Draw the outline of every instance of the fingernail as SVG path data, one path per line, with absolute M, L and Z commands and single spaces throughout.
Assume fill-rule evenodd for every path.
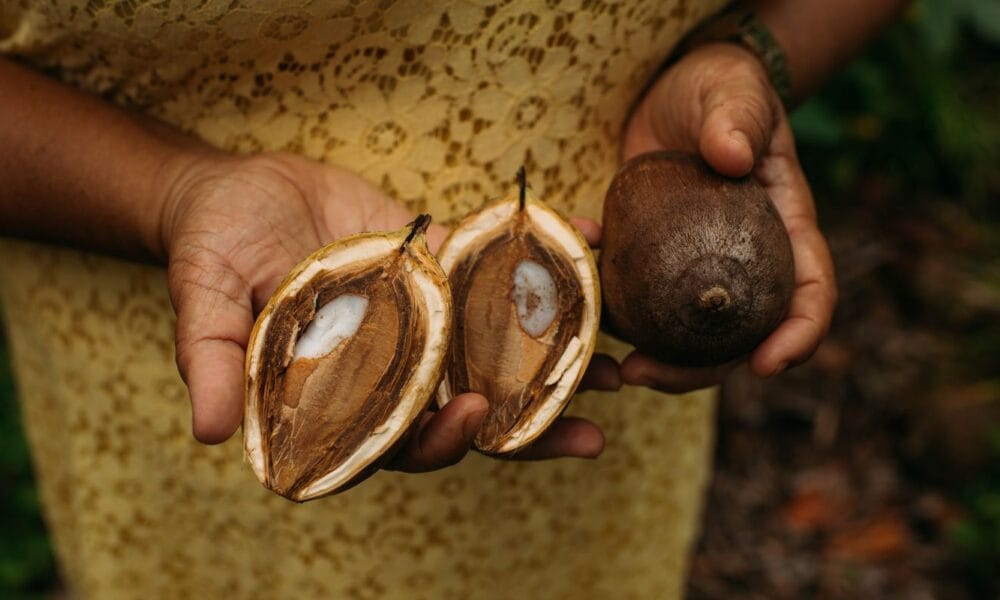
M 771 374 L 769 377 L 773 377 L 778 375 L 787 369 L 789 363 L 785 362 L 781 362 L 778 366 Z
M 753 155 L 754 149 L 749 137 L 743 131 L 737 130 L 732 130 L 730 133 L 730 138 L 737 142 L 739 145 L 743 146 L 751 162 L 751 168 L 754 157 Z
M 750 143 L 749 138 L 743 131 L 736 129 L 729 131 L 730 137 L 740 143 L 750 148 Z

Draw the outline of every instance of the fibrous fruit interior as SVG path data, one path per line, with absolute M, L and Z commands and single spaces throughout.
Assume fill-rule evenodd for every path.
M 263 483 L 281 495 L 299 500 L 327 493 L 357 474 L 385 452 L 426 404 L 439 378 L 447 344 L 447 292 L 441 273 L 425 272 L 430 255 L 422 259 L 400 249 L 399 240 L 385 237 L 361 242 L 326 257 L 327 267 L 308 268 L 278 291 L 252 341 L 248 382 L 247 449 Z
M 385 266 L 379 262 L 342 273 L 321 276 L 310 282 L 306 291 L 278 305 L 274 316 L 288 325 L 270 329 L 264 343 L 274 347 L 288 347 L 291 334 L 301 329 L 319 338 L 338 329 L 355 330 L 345 337 L 329 336 L 336 343 L 320 356 L 301 355 L 288 362 L 287 352 L 269 356 L 272 380 L 262 382 L 281 400 L 268 404 L 261 417 L 270 434 L 266 457 L 272 483 L 277 492 L 293 494 L 343 462 L 357 448 L 370 431 L 382 424 L 395 407 L 407 373 L 413 370 L 425 332 L 426 319 L 421 317 L 422 306 L 412 301 L 414 294 L 396 259 Z M 314 320 L 317 306 L 321 311 L 339 307 L 323 321 Z M 351 302 L 367 305 L 363 309 L 347 306 Z M 306 346 L 300 338 L 294 348 Z
M 597 318 L 596 274 L 588 248 L 571 227 L 534 200 L 521 209 L 514 199 L 485 209 L 459 226 L 441 252 L 442 265 L 448 273 L 453 296 L 455 330 L 452 353 L 447 373 L 447 395 L 473 391 L 486 395 L 491 408 L 477 437 L 475 446 L 487 452 L 508 452 L 526 444 L 543 430 L 560 412 L 574 389 L 594 346 Z

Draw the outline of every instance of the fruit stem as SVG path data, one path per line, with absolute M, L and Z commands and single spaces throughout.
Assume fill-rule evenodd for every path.
M 526 171 L 524 166 L 522 165 L 517 172 L 517 176 L 519 188 L 519 210 L 523 211 L 525 207 L 526 197 Z
M 729 292 L 724 287 L 717 285 L 713 286 L 701 292 L 698 298 L 699 304 L 703 309 L 715 312 L 719 312 L 724 310 L 729 307 L 732 301 Z
M 421 214 L 410 224 L 412 228 L 403 242 L 400 248 L 401 255 L 405 250 L 408 244 L 418 235 L 422 234 L 426 231 L 432 220 L 430 214 Z

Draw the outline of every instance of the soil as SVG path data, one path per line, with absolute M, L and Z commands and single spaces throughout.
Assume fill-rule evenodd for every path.
M 742 367 L 726 380 L 719 408 L 716 464 L 704 516 L 703 532 L 692 560 L 688 592 L 689 598 L 1000 598 L 1000 557 L 981 548 L 963 548 L 956 533 L 972 519 L 966 489 L 983 486 L 987 471 L 999 462 L 986 443 L 1000 422 L 1000 399 L 994 353 L 1000 313 L 1000 287 L 996 287 L 996 234 L 945 203 L 931 203 L 922 214 L 886 215 L 868 205 L 826 228 L 837 264 L 840 299 L 831 333 L 809 362 L 771 380 L 759 380 Z

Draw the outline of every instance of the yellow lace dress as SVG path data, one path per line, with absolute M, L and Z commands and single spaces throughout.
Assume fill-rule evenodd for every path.
M 173 365 L 172 318 L 163 271 L 81 252 L 7 240 L 0 243 L 0 290 L 26 424 L 46 512 L 65 582 L 80 598 L 668 598 L 680 595 L 687 552 L 698 521 L 711 441 L 712 393 L 670 397 L 631 388 L 617 394 L 583 394 L 570 410 L 596 420 L 607 433 L 607 452 L 598 460 L 509 463 L 471 455 L 457 467 L 426 475 L 380 473 L 349 493 L 297 506 L 261 488 L 243 460 L 240 439 L 211 448 L 192 441 L 186 393 Z M 15 2 L 0 3 L 0 50 L 113 102 L 146 112 L 221 147 L 241 152 L 278 148 L 356 170 L 416 211 L 426 211 L 445 223 L 507 190 L 518 165 L 526 164 L 533 188 L 564 213 L 599 217 L 604 191 L 616 167 L 619 131 L 637 92 L 684 32 L 723 4 L 717 0 L 379 1 L 288 2 L 197 0 L 162 2 L 138 0 Z

